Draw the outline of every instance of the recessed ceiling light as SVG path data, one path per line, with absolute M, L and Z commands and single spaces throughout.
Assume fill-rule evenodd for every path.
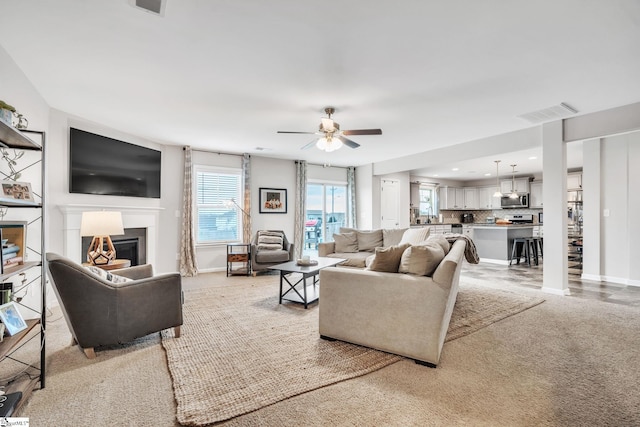
M 485 173 L 484 176 L 491 176 L 491 173 Z
M 528 160 L 534 160 L 538 158 L 536 156 L 532 156 L 528 158 L 530 159 Z
M 452 168 L 452 171 L 457 171 L 460 169 L 458 168 Z
M 439 175 L 438 174 L 434 174 L 433 177 L 438 177 Z

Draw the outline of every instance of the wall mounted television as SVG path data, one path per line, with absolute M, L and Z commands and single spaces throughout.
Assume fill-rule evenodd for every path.
M 160 198 L 161 190 L 161 152 L 156 150 L 95 134 L 74 128 L 70 128 L 70 136 L 69 189 L 70 193 L 123 196 L 151 198 Z

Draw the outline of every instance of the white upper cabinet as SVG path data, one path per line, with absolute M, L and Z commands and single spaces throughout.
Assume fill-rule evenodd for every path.
M 543 208 L 543 197 L 542 182 L 532 182 L 530 185 L 530 208 Z
M 464 205 L 464 209 L 474 209 L 474 210 L 479 208 L 478 199 L 478 189 L 474 187 L 466 187 L 463 189 Z
M 440 199 L 440 210 L 451 210 L 464 209 L 464 189 L 456 187 L 441 187 L 439 191 Z
M 570 190 L 578 190 L 582 189 L 582 173 L 577 172 L 579 173 L 569 173 L 567 176 L 567 189 Z
M 529 178 L 515 178 L 515 191 L 518 193 L 529 193 Z M 501 184 L 501 193 L 507 194 L 512 192 L 512 180 L 511 179 L 507 180 L 502 180 L 500 184 Z

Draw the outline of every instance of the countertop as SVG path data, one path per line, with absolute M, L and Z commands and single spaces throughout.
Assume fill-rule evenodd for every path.
M 425 224 L 413 224 L 409 226 L 415 228 L 423 227 L 445 225 L 454 225 L 471 226 L 475 228 L 524 228 L 537 226 L 541 226 L 542 224 L 535 223 L 529 224 L 502 224 L 480 223 L 429 223 Z

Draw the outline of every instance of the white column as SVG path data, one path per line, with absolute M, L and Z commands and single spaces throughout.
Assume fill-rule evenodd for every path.
M 583 172 L 582 177 L 583 199 L 583 216 L 584 220 L 583 225 L 583 246 L 584 250 L 583 257 L 583 267 L 582 278 L 590 280 L 600 281 L 602 277 L 601 266 L 601 217 L 602 207 L 600 194 L 601 194 L 601 139 L 592 139 L 583 143 Z
M 567 237 L 567 175 L 566 146 L 563 140 L 562 120 L 543 124 L 542 129 L 543 159 L 543 184 L 544 216 L 544 255 L 543 284 L 542 291 L 559 295 L 569 295 L 568 280 Z

